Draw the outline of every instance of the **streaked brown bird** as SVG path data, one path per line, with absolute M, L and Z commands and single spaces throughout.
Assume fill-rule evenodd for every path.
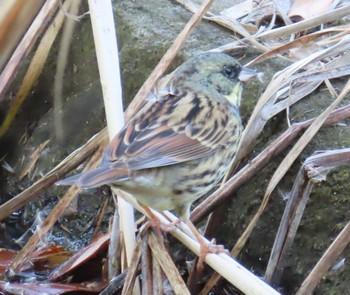
M 187 61 L 169 75 L 164 77 L 147 97 L 138 111 L 106 148 L 100 166 L 95 169 L 70 177 L 57 183 L 63 185 L 76 185 L 83 188 L 92 188 L 107 184 L 118 188 L 132 194 L 142 205 L 158 210 L 174 210 L 191 229 L 201 244 L 201 252 L 204 256 L 210 250 L 189 219 L 191 203 L 214 188 L 223 177 L 235 155 L 241 134 L 242 126 L 239 111 L 243 83 L 256 75 L 254 71 L 244 68 L 233 58 L 225 54 L 212 52 L 199 55 Z

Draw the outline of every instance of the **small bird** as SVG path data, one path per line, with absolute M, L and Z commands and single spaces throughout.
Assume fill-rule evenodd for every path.
M 236 153 L 242 130 L 239 109 L 242 91 L 242 83 L 255 76 L 257 72 L 243 67 L 231 56 L 221 53 L 208 52 L 198 55 L 190 59 L 160 81 L 148 96 L 133 117 L 112 140 L 104 152 L 100 167 L 59 181 L 59 185 L 76 185 L 83 188 L 92 188 L 104 185 L 114 186 L 133 195 L 140 204 L 159 211 L 172 210 L 188 225 L 201 245 L 201 256 L 212 251 L 189 220 L 191 204 L 214 188 L 223 177 Z

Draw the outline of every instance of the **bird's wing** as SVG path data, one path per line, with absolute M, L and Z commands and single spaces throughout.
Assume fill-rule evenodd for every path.
M 211 103 L 208 99 L 200 100 L 193 99 L 192 94 L 184 93 L 178 93 L 156 101 L 151 103 L 141 111 L 141 113 L 127 124 L 108 146 L 104 154 L 102 164 L 112 168 L 114 165 L 119 166 L 123 161 L 130 170 L 136 170 L 152 168 L 176 164 L 201 158 L 206 157 L 213 153 L 219 148 L 224 148 L 230 134 L 225 130 L 228 120 L 225 116 L 228 110 L 222 109 L 217 110 L 220 114 L 214 114 L 212 110 L 218 108 L 216 107 L 209 109 Z
M 136 170 L 159 167 L 176 164 L 204 157 L 210 155 L 214 150 L 207 146 L 203 145 L 198 141 L 189 137 L 184 134 L 177 134 L 173 129 L 166 126 L 162 126 L 153 130 L 145 130 L 139 133 L 136 139 L 128 145 L 125 141 L 119 140 L 117 145 L 110 144 L 106 150 L 104 161 L 107 159 L 110 164 L 117 163 L 121 160 L 125 162 L 129 169 Z M 125 131 L 131 130 L 128 127 Z
M 83 188 L 91 188 L 128 179 L 131 171 L 164 166 L 175 164 L 207 156 L 213 152 L 213 149 L 200 143 L 200 142 L 189 137 L 184 134 L 179 134 L 170 128 L 165 126 L 154 128 L 146 128 L 141 131 L 135 131 L 133 124 L 129 124 L 122 129 L 121 133 L 118 134 L 106 148 L 100 167 L 78 174 L 57 182 L 60 185 L 76 185 Z M 129 142 L 132 137 L 136 137 L 133 141 Z

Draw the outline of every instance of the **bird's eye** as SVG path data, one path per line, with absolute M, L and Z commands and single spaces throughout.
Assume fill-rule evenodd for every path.
M 233 79 L 237 77 L 239 73 L 239 68 L 235 66 L 224 66 L 223 69 L 223 74 L 230 79 Z

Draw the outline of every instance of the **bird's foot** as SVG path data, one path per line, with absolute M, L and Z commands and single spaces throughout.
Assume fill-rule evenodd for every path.
M 145 222 L 140 231 L 142 235 L 150 229 L 153 229 L 159 237 L 162 237 L 162 233 L 167 232 L 165 233 L 170 232 L 176 230 L 181 221 L 179 220 L 169 223 L 165 223 L 163 222 L 158 218 L 154 215 Z
M 200 251 L 197 266 L 197 271 L 201 273 L 204 269 L 204 264 L 205 258 L 207 254 L 215 254 L 224 253 L 230 255 L 230 252 L 226 249 L 225 249 L 223 245 L 217 245 L 215 239 L 212 239 L 211 242 L 207 243 L 204 239 L 200 239 L 202 240 L 199 240 L 200 246 Z
M 151 228 L 155 230 L 157 234 L 161 237 L 162 236 L 162 232 L 168 232 L 176 230 L 181 221 L 179 220 L 173 221 L 175 222 L 167 223 L 161 222 L 161 221 L 148 207 L 141 205 L 144 209 L 148 215 L 149 219 L 145 224 L 143 229 L 140 231 L 142 232 L 146 231 Z
M 178 225 L 179 225 L 180 221 L 177 221 L 169 223 L 165 223 L 161 222 L 157 217 L 156 219 L 152 218 L 147 221 L 145 225 L 146 230 L 150 228 L 154 229 L 157 233 L 157 234 L 161 235 L 162 232 L 170 232 L 176 230 Z
M 191 219 L 185 218 L 187 219 L 183 219 L 183 220 L 189 228 L 198 242 L 200 246 L 199 256 L 198 259 L 197 268 L 198 272 L 202 272 L 204 269 L 204 264 L 205 258 L 207 254 L 212 254 L 225 253 L 229 255 L 229 251 L 225 249 L 223 245 L 217 245 L 215 239 L 212 239 L 211 242 L 208 242 L 204 239 L 196 228 L 190 220 Z

